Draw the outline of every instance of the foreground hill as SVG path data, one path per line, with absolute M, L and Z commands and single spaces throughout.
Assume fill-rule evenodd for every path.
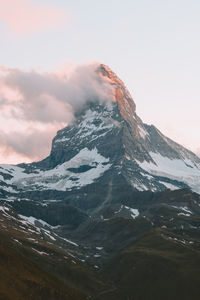
M 200 204 L 200 196 L 187 190 L 168 191 L 143 195 L 139 191 L 137 198 L 135 193 L 129 194 L 125 204 L 114 203 L 98 212 L 91 218 L 83 218 L 78 225 L 71 227 L 67 225 L 53 226 L 42 220 L 17 214 L 10 208 L 10 204 L 18 211 L 26 204 L 32 208 L 40 206 L 39 202 L 24 200 L 12 202 L 1 200 L 5 204 L 1 208 L 0 216 L 1 228 L 0 232 L 1 238 L 1 277 L 0 292 L 7 299 L 12 299 L 14 294 L 16 299 L 77 299 L 99 299 L 103 300 L 112 299 L 124 300 L 129 299 L 137 300 L 173 299 L 177 300 L 186 299 L 196 300 L 199 296 L 200 288 L 200 218 L 199 214 Z M 136 209 L 132 209 L 129 205 L 140 200 L 140 214 Z M 30 293 L 32 298 L 26 297 Z M 14 283 L 10 287 L 10 282 Z M 48 213 L 48 204 L 46 208 Z

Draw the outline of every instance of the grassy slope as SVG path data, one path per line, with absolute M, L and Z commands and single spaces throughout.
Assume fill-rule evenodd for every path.
M 43 239 L 42 235 L 37 232 L 33 231 L 33 227 L 25 225 L 18 220 L 11 210 L 8 213 L 0 212 L 0 299 L 21 300 L 38 299 L 36 300 L 66 299 L 71 300 L 86 299 L 86 295 L 93 295 L 102 290 L 107 289 L 107 284 L 104 284 L 97 274 L 88 266 L 70 255 L 59 247 Z
M 27 257 L 21 253 L 15 248 L 10 246 L 7 236 L 1 233 L 0 236 L 0 299 L 20 300 L 35 299 L 39 300 L 42 299 L 48 299 L 79 300 L 84 299 L 73 289 L 64 284 L 59 280 L 55 277 L 46 272 L 37 264 Z
M 152 230 L 152 232 L 148 234 L 132 246 L 129 247 L 113 258 L 107 266 L 104 274 L 106 278 L 112 278 L 116 285 L 120 287 L 122 296 L 121 299 L 138 300 L 198 300 L 200 295 L 200 251 L 189 246 L 180 243 L 170 239 L 168 235 L 164 234 L 162 230 Z

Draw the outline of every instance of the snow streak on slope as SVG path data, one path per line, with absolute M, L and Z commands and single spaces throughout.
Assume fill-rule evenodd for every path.
M 154 175 L 166 177 L 175 180 L 181 181 L 189 185 L 195 192 L 200 193 L 200 168 L 195 164 L 191 161 L 187 159 L 183 160 L 179 159 L 172 159 L 163 156 L 159 153 L 149 152 L 151 153 L 149 153 L 155 163 L 144 161 L 142 163 L 138 161 L 137 162 L 140 166 L 143 169 Z

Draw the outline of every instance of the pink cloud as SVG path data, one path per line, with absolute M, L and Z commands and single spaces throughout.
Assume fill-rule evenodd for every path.
M 10 30 L 16 34 L 21 35 L 27 35 L 45 30 L 56 28 L 60 27 L 68 17 L 65 12 L 60 9 L 52 7 L 48 5 L 36 3 L 32 0 L 0 0 L 0 21 L 2 21 L 8 26 Z
M 42 73 L 37 71 L 31 71 L 27 72 L 17 69 L 9 69 L 0 66 L 0 163 L 15 163 L 24 161 L 27 162 L 41 159 L 48 155 L 50 150 L 51 141 L 57 130 L 64 127 L 75 119 L 75 114 L 89 101 L 105 103 L 112 100 L 112 87 L 103 77 L 101 78 L 96 71 L 97 63 L 83 65 L 73 68 L 71 66 L 61 72 Z
M 16 153 L 12 148 L 7 145 L 0 145 L 0 155 L 1 159 L 0 163 L 7 164 L 11 164 L 22 163 L 26 162 L 28 163 L 32 161 L 32 159 L 21 154 Z
M 34 160 L 38 160 L 48 155 L 51 147 L 51 142 L 57 131 L 64 126 L 60 123 L 48 124 L 43 128 L 38 124 L 34 123 L 30 125 L 27 123 L 23 131 L 21 130 L 16 121 L 13 121 L 13 125 L 15 124 L 11 130 L 7 132 L 0 131 L 0 141 L 1 139 L 0 148 L 0 153 L 1 159 L 0 163 L 12 163 L 29 162 Z

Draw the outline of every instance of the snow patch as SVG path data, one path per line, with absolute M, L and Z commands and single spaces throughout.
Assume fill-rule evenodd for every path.
M 149 153 L 155 163 L 151 162 L 143 161 L 142 163 L 138 161 L 137 162 L 140 167 L 153 175 L 166 177 L 172 179 L 176 180 L 181 181 L 190 186 L 195 192 L 200 193 L 200 184 L 199 186 L 200 178 L 200 169 L 191 161 L 187 159 L 183 160 L 179 159 L 171 159 L 167 157 L 163 156 L 159 153 L 149 152 L 151 153 Z
M 131 217 L 134 219 L 139 216 L 139 212 L 138 209 L 134 209 L 126 206 L 123 206 L 131 212 Z
M 180 188 L 170 183 L 165 182 L 161 181 L 158 181 L 169 189 L 172 190 L 176 190 Z
M 140 135 L 142 139 L 146 139 L 146 138 L 149 134 L 148 133 L 145 129 L 144 127 L 140 126 L 138 126 L 139 132 Z
M 177 214 L 179 215 L 188 216 L 192 216 L 190 215 L 193 214 L 191 210 L 189 210 L 187 206 L 181 207 L 175 206 L 171 206 L 174 208 L 179 209 L 177 210 L 181 210 L 184 211 Z
M 54 140 L 54 143 L 58 143 L 65 142 L 70 140 L 70 138 L 64 137 L 62 138 L 58 139 L 60 138 L 58 138 Z
M 111 164 L 109 164 L 109 159 L 104 157 L 100 154 L 96 148 L 89 150 L 88 148 L 84 148 L 76 155 L 70 160 L 50 170 L 44 171 L 37 169 L 37 174 L 33 173 L 27 174 L 24 169 L 16 166 L 10 166 L 6 165 L 5 171 L 10 173 L 13 177 L 12 179 L 8 180 L 9 184 L 16 185 L 18 188 L 26 190 L 59 190 L 61 191 L 70 190 L 73 188 L 78 188 L 92 183 L 111 167 Z M 86 170 L 80 170 L 82 169 L 86 166 Z
M 33 250 L 39 254 L 42 255 L 49 255 L 49 254 L 43 251 L 39 251 L 34 248 L 31 249 Z

